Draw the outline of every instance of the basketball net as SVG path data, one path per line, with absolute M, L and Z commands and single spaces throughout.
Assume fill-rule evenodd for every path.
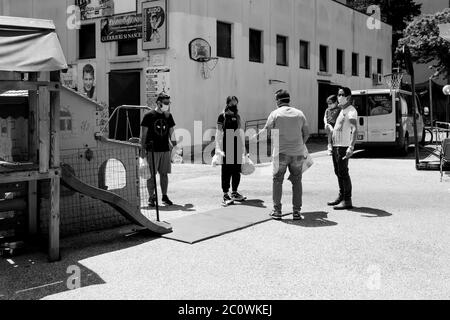
M 385 75 L 384 78 L 386 83 L 390 89 L 391 90 L 391 94 L 394 90 L 397 90 L 401 88 L 402 81 L 404 76 L 404 73 L 402 72 L 393 72 L 395 73 Z
M 212 57 L 208 57 L 198 61 L 201 63 L 201 73 L 203 78 L 205 79 L 209 79 L 211 76 L 211 71 L 213 71 L 216 67 L 218 63 L 218 58 Z

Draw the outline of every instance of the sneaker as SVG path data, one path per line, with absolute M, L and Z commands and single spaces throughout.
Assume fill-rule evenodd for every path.
M 156 207 L 156 197 L 154 196 L 152 197 L 150 197 L 148 201 L 149 207 Z
M 162 199 L 163 204 L 167 206 L 172 206 L 173 204 L 173 202 L 169 199 L 167 195 L 165 196 L 163 196 Z
M 282 212 L 274 210 L 270 215 L 272 218 L 273 219 L 278 221 L 282 220 Z
M 225 195 L 224 193 L 222 205 L 224 206 L 228 206 L 234 204 L 234 201 L 233 200 L 227 192 Z
M 237 192 L 233 192 L 231 196 L 232 200 L 238 202 L 242 202 L 246 200 L 247 198 L 243 196 Z
M 293 220 L 295 221 L 299 221 L 303 220 L 303 218 L 300 212 L 301 211 L 295 211 L 293 214 Z

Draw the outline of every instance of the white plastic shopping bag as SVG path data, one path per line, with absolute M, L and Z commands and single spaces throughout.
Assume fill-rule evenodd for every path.
M 210 164 L 214 167 L 216 167 L 223 164 L 223 158 L 222 154 L 219 153 L 215 155 L 212 160 L 212 164 Z
M 242 168 L 241 173 L 244 175 L 250 175 L 254 173 L 256 169 L 254 164 L 250 158 L 249 155 L 244 155 L 243 158 Z
M 146 179 L 147 180 L 151 178 L 151 173 L 150 168 L 148 162 L 146 158 L 140 157 L 139 160 L 139 175 L 142 179 Z

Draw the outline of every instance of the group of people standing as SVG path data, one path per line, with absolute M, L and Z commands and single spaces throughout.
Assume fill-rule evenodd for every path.
M 293 220 L 302 220 L 302 185 L 303 165 L 308 153 L 306 145 L 310 136 L 307 118 L 302 111 L 291 106 L 291 96 L 286 90 L 279 90 L 275 97 L 277 109 L 271 113 L 263 130 L 250 139 L 254 141 L 263 133 L 270 130 L 277 130 L 278 141 L 273 152 L 273 210 L 270 216 L 277 221 L 283 218 L 282 207 L 283 182 L 288 169 L 289 170 L 293 196 Z M 325 128 L 329 136 L 328 150 L 333 159 L 333 163 L 339 186 L 339 193 L 337 198 L 327 204 L 337 210 L 346 210 L 352 208 L 352 184 L 348 169 L 349 159 L 353 156 L 357 135 L 357 122 L 358 114 L 352 103 L 352 91 L 348 88 L 344 87 L 339 89 L 337 96 L 332 96 L 327 99 L 328 107 L 324 118 Z M 241 176 L 242 160 L 246 153 L 245 141 L 239 109 L 239 101 L 237 97 L 231 96 L 226 99 L 226 107 L 217 119 L 216 146 L 216 154 L 223 158 L 221 174 L 221 183 L 223 194 L 222 204 L 226 206 L 247 200 L 239 191 Z M 149 163 L 155 162 L 155 171 L 159 173 L 161 178 L 162 200 L 165 205 L 174 205 L 167 196 L 168 184 L 168 176 L 171 172 L 171 151 L 173 147 L 171 140 L 175 123 L 170 111 L 170 97 L 164 94 L 158 97 L 156 109 L 147 114 L 142 121 L 142 133 L 141 138 L 143 155 L 147 157 Z M 147 184 L 150 197 L 149 205 L 154 207 L 156 201 L 154 179 L 149 179 Z M 152 177 L 155 174 L 150 165 Z

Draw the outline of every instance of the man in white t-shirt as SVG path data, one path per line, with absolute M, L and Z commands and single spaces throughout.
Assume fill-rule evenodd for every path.
M 350 88 L 340 88 L 338 96 L 339 105 L 342 109 L 342 110 L 336 122 L 333 134 L 333 162 L 340 189 L 338 198 L 334 201 L 327 204 L 333 206 L 335 210 L 347 210 L 353 208 L 352 201 L 352 184 L 348 167 L 349 159 L 353 156 L 355 144 L 357 139 L 357 123 L 358 115 L 357 111 L 352 104 L 352 94 Z

